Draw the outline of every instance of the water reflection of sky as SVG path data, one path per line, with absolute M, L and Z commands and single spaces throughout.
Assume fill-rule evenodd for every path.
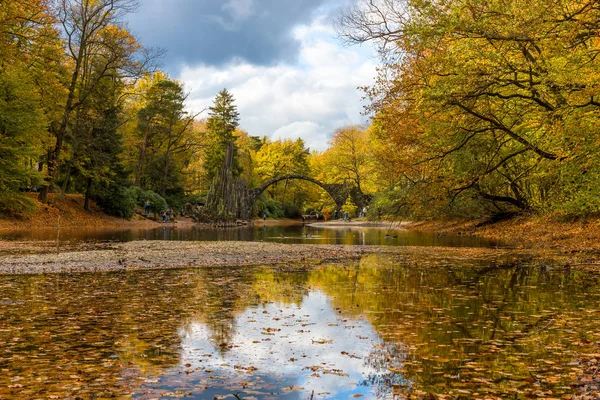
M 185 397 L 209 400 L 219 396 L 246 398 L 310 398 L 314 389 L 314 398 L 346 398 L 362 395 L 366 398 L 417 398 L 428 393 L 441 398 L 505 398 L 510 391 L 518 398 L 571 398 L 578 395 L 583 379 L 596 380 L 600 348 L 600 279 L 597 272 L 580 271 L 543 260 L 497 260 L 465 259 L 442 266 L 427 262 L 427 256 L 400 261 L 382 254 L 363 256 L 361 260 L 291 272 L 272 267 L 211 268 L 88 274 L 0 275 L 0 398 L 125 398 L 132 394 L 141 399 Z M 588 359 L 594 369 L 585 370 Z
M 364 320 L 352 320 L 344 318 L 332 306 L 327 296 L 321 292 L 315 291 L 305 296 L 300 305 L 268 304 L 264 306 L 249 308 L 237 316 L 234 323 L 236 329 L 227 347 L 221 346 L 212 339 L 210 329 L 202 322 L 192 322 L 180 330 L 182 352 L 180 366 L 169 372 L 153 386 L 174 393 L 178 391 L 193 391 L 208 385 L 197 398 L 205 398 L 236 393 L 240 396 L 300 398 L 308 398 L 314 393 L 315 398 L 347 398 L 351 397 L 372 398 L 376 397 L 367 381 L 377 381 L 378 375 L 390 374 L 387 369 L 380 369 L 365 362 L 373 350 L 383 345 L 370 323 Z M 140 390 L 149 394 L 147 387 Z

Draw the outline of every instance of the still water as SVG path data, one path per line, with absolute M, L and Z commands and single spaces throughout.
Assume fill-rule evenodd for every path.
M 530 260 L 512 261 L 461 261 L 442 266 L 429 262 L 427 258 L 409 259 L 372 254 L 346 264 L 324 265 L 314 269 L 265 267 L 212 268 L 63 275 L 0 276 L 0 398 L 98 398 L 131 396 L 140 399 L 181 397 L 203 399 L 223 398 L 296 399 L 321 398 L 432 398 L 433 394 L 452 398 L 558 398 L 576 392 L 583 370 L 582 361 L 600 353 L 600 283 L 597 274 L 560 268 Z
M 251 226 L 219 229 L 190 226 L 183 227 L 167 226 L 150 229 L 125 229 L 121 230 L 107 229 L 64 229 L 60 231 L 60 238 L 64 241 L 113 241 L 158 240 L 201 241 L 268 241 L 286 243 L 366 245 L 427 246 L 481 247 L 496 247 L 499 243 L 488 239 L 466 236 L 453 236 L 439 235 L 433 232 L 418 232 L 400 229 L 371 228 L 357 227 L 336 227 L 332 228 L 314 227 L 307 225 L 297 225 L 275 226 L 255 224 Z M 0 240 L 56 240 L 57 233 L 56 229 L 35 229 L 24 231 L 0 232 Z

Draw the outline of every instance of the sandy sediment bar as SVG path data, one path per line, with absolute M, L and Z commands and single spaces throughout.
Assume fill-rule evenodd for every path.
M 198 266 L 277 264 L 295 262 L 311 262 L 327 260 L 338 260 L 359 257 L 364 251 L 363 247 L 353 246 L 284 244 L 265 242 L 188 242 L 162 241 L 134 241 L 125 243 L 101 244 L 94 247 L 88 244 L 80 247 L 72 246 L 58 253 L 52 249 L 52 244 L 45 242 L 37 244 L 31 242 L 15 245 L 15 253 L 11 254 L 10 243 L 4 242 L 0 245 L 0 249 L 4 250 L 0 255 L 0 274 L 27 274 L 73 272 L 111 271 L 137 269 L 176 268 Z
M 308 264 L 358 258 L 365 254 L 385 253 L 408 259 L 418 257 L 441 260 L 490 260 L 523 255 L 528 252 L 513 249 L 388 246 L 362 246 L 295 244 L 263 242 L 223 241 L 219 242 L 177 241 L 135 241 L 123 243 L 84 243 L 62 247 L 58 253 L 53 242 L 5 242 L 0 242 L 0 274 L 31 274 L 109 271 L 214 266 L 235 266 L 303 263 Z

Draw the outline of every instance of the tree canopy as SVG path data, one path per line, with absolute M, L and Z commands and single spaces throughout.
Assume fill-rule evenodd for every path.
M 388 150 L 390 167 L 397 172 L 394 184 L 406 209 L 419 213 L 429 210 L 437 212 L 473 215 L 495 211 L 555 209 L 562 213 L 591 213 L 599 211 L 600 193 L 593 183 L 598 173 L 596 159 L 598 152 L 598 103 L 596 99 L 600 75 L 596 58 L 598 52 L 599 10 L 595 2 L 558 0 L 546 1 L 496 1 L 460 0 L 421 2 L 376 0 L 364 1 L 340 18 L 340 32 L 351 42 L 373 41 L 379 44 L 383 60 L 378 83 L 367 91 L 371 101 L 376 137 Z
M 562 217 L 581 217 L 600 213 L 599 106 L 600 69 L 597 59 L 600 49 L 600 7 L 591 0 L 433 0 L 361 0 L 339 18 L 338 31 L 350 43 L 376 42 L 381 56 L 378 78 L 373 86 L 365 88 L 371 120 L 366 124 L 342 126 L 332 132 L 327 150 L 311 151 L 302 139 L 268 139 L 269 132 L 244 132 L 234 96 L 226 88 L 217 93 L 206 117 L 190 112 L 185 86 L 154 66 L 161 53 L 144 47 L 123 24 L 124 15 L 137 9 L 134 0 L 25 0 L 0 3 L 0 167 L 0 210 L 7 213 L 24 212 L 35 204 L 27 191 L 38 191 L 40 202 L 48 201 L 48 193 L 84 193 L 87 207 L 92 198 L 115 215 L 130 216 L 143 194 L 171 207 L 212 202 L 215 212 L 234 216 L 235 212 L 222 210 L 243 200 L 230 191 L 259 187 L 272 178 L 292 174 L 306 176 L 327 184 L 348 185 L 351 198 L 346 206 L 362 209 L 373 200 L 371 210 L 413 218 L 472 217 L 529 212 L 550 212 Z M 307 181 L 285 180 L 271 186 L 260 196 L 256 212 L 275 216 L 291 216 L 340 207 L 319 186 Z

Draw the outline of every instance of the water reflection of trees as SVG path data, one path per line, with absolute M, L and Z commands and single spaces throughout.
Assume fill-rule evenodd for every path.
M 149 375 L 158 375 L 169 368 L 178 365 L 181 351 L 179 329 L 185 329 L 192 322 L 203 322 L 209 329 L 213 343 L 225 352 L 236 329 L 236 316 L 250 306 L 273 301 L 299 304 L 305 290 L 306 274 L 277 273 L 269 268 L 208 268 L 192 270 L 174 270 L 94 274 L 21 276 L 4 276 L 0 280 L 0 370 L 11 372 L 0 374 L 0 395 L 28 392 L 86 396 L 94 394 L 111 395 L 122 395 L 136 386 L 139 379 Z
M 178 320 L 189 306 L 190 285 L 181 283 L 165 289 L 164 274 L 151 273 L 129 274 L 110 274 L 48 275 L 12 277 L 3 277 L 2 297 L 12 303 L 0 309 L 0 316 L 6 329 L 0 330 L 0 369 L 13 372 L 0 376 L 0 386 L 26 390 L 38 389 L 45 393 L 86 396 L 101 394 L 114 395 L 126 390 L 123 381 L 132 383 L 141 375 L 155 373 L 166 367 L 176 365 L 179 359 L 179 340 L 176 329 Z M 21 383 L 13 384 L 17 374 Z
M 1 277 L 0 285 L 0 370 L 7 372 L 0 376 L 0 397 L 31 392 L 81 397 L 123 395 L 134 389 L 147 375 L 158 375 L 180 363 L 181 346 L 180 331 L 198 321 L 208 327 L 212 343 L 224 352 L 239 326 L 234 323 L 245 309 L 267 303 L 298 305 L 310 290 L 319 289 L 331 297 L 333 307 L 339 308 L 345 318 L 367 318 L 384 340 L 380 347 L 376 346 L 364 362 L 378 373 L 365 377 L 362 384 L 374 387 L 377 394 L 412 395 L 429 392 L 458 394 L 459 390 L 478 390 L 495 395 L 517 388 L 523 392 L 536 389 L 551 389 L 558 394 L 578 370 L 567 366 L 577 351 L 585 351 L 585 342 L 598 340 L 599 325 L 594 315 L 581 311 L 597 304 L 598 277 L 568 270 L 552 271 L 548 264 L 535 264 L 533 260 L 479 263 L 475 261 L 449 262 L 444 265 L 434 265 L 426 258 L 400 262 L 385 257 L 367 256 L 360 261 L 303 271 L 287 268 L 213 268 L 97 274 Z
M 312 272 L 309 283 L 331 296 L 335 307 L 339 307 L 349 316 L 365 315 L 387 343 L 403 344 L 400 349 L 409 348 L 403 368 L 391 367 L 409 379 L 405 385 L 397 385 L 404 393 L 426 391 L 459 395 L 461 390 L 478 388 L 484 393 L 499 395 L 517 387 L 523 392 L 545 389 L 564 391 L 575 373 L 566 366 L 582 343 L 580 336 L 598 331 L 599 324 L 593 317 L 582 315 L 581 310 L 590 306 L 585 294 L 598 287 L 598 279 L 585 273 L 567 270 L 551 271 L 548 265 L 530 260 L 495 262 L 455 261 L 442 266 L 430 264 L 427 258 L 400 263 L 379 256 L 366 256 L 353 268 L 321 268 Z M 397 359 L 379 351 L 374 351 L 367 362 Z

